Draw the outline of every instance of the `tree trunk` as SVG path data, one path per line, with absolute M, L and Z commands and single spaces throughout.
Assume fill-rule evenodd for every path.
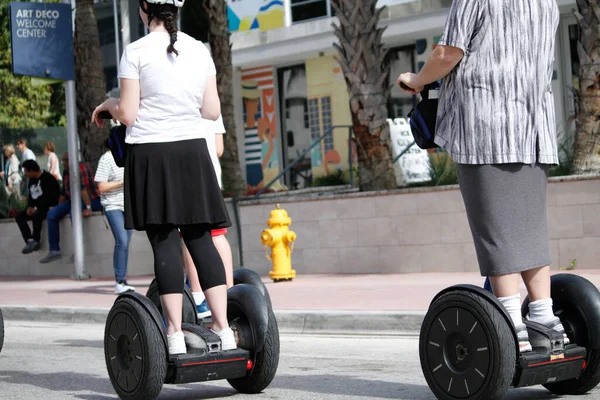
M 576 119 L 576 133 L 573 152 L 574 173 L 600 173 L 600 167 L 600 29 L 600 7 L 597 0 L 577 0 L 579 11 L 574 12 L 580 28 L 580 39 L 578 45 L 578 52 L 580 63 L 580 69 L 579 74 L 580 78 L 578 94 L 579 107 Z
M 333 43 L 339 55 L 337 59 L 343 71 L 349 94 L 355 141 L 357 142 L 359 184 L 362 191 L 393 189 L 397 187 L 392 165 L 387 117 L 387 103 L 390 89 L 387 84 L 387 77 L 389 73 L 389 64 L 385 62 L 385 54 L 381 40 L 384 29 L 377 27 L 380 14 L 383 9 L 376 9 L 377 0 L 333 0 L 332 5 L 339 20 L 339 25 L 333 24 L 334 32 L 340 43 Z
M 83 160 L 90 163 L 95 170 L 99 159 L 103 152 L 102 145 L 107 135 L 106 129 L 97 127 L 90 122 L 93 110 L 106 99 L 106 87 L 102 64 L 100 49 L 98 29 L 93 6 L 93 0 L 76 0 L 75 35 L 74 49 L 75 55 L 77 126 Z
M 225 0 L 204 0 L 204 6 L 208 15 L 210 31 L 209 39 L 212 56 L 216 66 L 218 91 L 221 103 L 221 112 L 226 131 L 224 138 L 224 152 L 221 159 L 223 185 L 226 193 L 230 193 L 235 196 L 242 194 L 245 189 L 245 182 L 243 178 L 239 160 L 233 101 L 232 66 L 230 35 L 227 16 L 227 6 Z

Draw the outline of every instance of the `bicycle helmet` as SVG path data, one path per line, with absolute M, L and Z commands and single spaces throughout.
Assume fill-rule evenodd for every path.
M 150 4 L 163 5 L 173 5 L 176 7 L 182 7 L 183 5 L 185 0 L 145 0 L 146 2 Z M 144 0 L 140 0 L 141 3 Z

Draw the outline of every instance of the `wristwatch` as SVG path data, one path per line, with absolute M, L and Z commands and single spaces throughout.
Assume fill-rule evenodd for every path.
M 86 209 L 89 210 L 91 210 L 91 205 L 86 205 Z

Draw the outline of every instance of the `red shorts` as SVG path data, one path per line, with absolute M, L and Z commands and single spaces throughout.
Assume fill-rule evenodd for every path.
M 227 233 L 227 229 L 225 228 L 219 228 L 221 229 L 216 229 L 211 231 L 211 236 L 214 237 L 222 236 L 226 234 Z M 179 232 L 180 238 L 182 238 L 182 236 L 181 232 Z
M 219 228 L 221 229 L 216 229 L 211 231 L 211 233 L 212 237 L 216 237 L 225 235 L 227 233 L 227 229 L 225 228 Z

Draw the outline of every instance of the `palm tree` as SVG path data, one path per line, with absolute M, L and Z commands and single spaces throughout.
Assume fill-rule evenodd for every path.
M 385 62 L 386 55 L 381 40 L 384 29 L 377 27 L 382 8 L 376 9 L 377 0 L 333 0 L 331 4 L 339 20 L 339 25 L 333 24 L 334 32 L 340 43 L 333 43 L 340 57 L 335 57 L 343 70 L 350 97 L 350 106 L 353 128 L 358 154 L 358 171 L 360 188 L 364 191 L 390 189 L 397 187 L 392 165 L 392 159 L 389 144 L 389 127 L 387 123 L 387 101 L 390 89 L 388 85 L 389 64 Z
M 232 74 L 232 62 L 230 36 L 227 15 L 227 3 L 223 0 L 204 0 L 204 6 L 209 22 L 209 40 L 211 48 L 211 53 L 216 66 L 218 91 L 221 102 L 221 111 L 225 127 L 227 131 L 224 137 L 224 152 L 222 156 L 222 179 L 225 190 L 235 196 L 242 194 L 245 188 L 245 182 L 243 178 L 239 160 L 234 112 Z
M 577 48 L 580 62 L 578 98 L 578 112 L 576 118 L 576 133 L 573 152 L 574 173 L 600 172 L 600 43 L 600 7 L 597 0 L 577 0 L 578 8 L 574 13 L 579 25 L 580 36 Z
M 95 168 L 102 153 L 102 145 L 107 133 L 105 129 L 97 127 L 90 123 L 90 118 L 95 107 L 106 99 L 106 90 L 105 77 L 103 72 L 98 30 L 93 4 L 93 0 L 76 0 L 75 33 L 74 49 L 75 55 L 76 90 L 77 120 L 77 127 L 83 159 L 91 164 Z

